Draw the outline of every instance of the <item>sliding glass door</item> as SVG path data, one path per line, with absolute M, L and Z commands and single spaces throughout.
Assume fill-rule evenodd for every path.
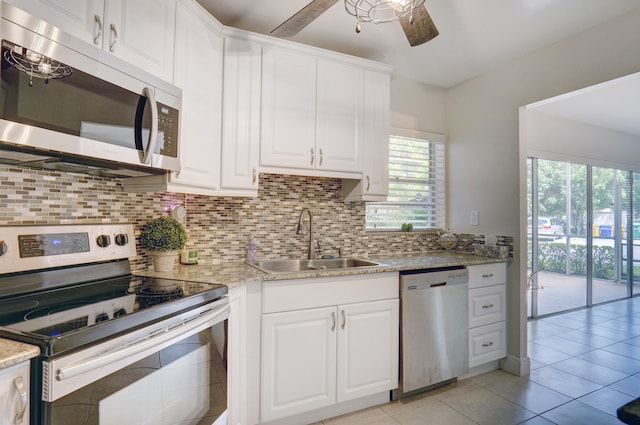
M 631 296 L 633 292 L 631 276 L 638 276 L 640 235 L 632 235 L 633 221 L 640 221 L 637 179 L 639 173 L 634 174 L 626 171 L 534 158 L 529 158 L 528 196 L 529 206 L 528 230 L 529 252 L 529 317 L 538 317 Z

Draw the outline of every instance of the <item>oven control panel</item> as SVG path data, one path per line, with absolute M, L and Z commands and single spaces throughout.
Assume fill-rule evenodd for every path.
M 0 226 L 0 274 L 33 270 L 93 262 L 98 262 L 135 257 L 136 253 L 133 225 L 129 223 L 107 223 L 103 224 L 58 225 L 48 226 Z

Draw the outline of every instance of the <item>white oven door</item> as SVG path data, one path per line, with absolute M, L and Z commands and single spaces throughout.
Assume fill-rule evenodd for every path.
M 46 425 L 94 424 L 99 425 L 145 424 L 154 425 L 197 425 L 226 424 L 227 390 L 226 363 L 226 322 L 229 308 L 225 298 L 223 303 L 204 311 L 200 308 L 86 350 L 44 363 L 43 399 L 47 400 L 44 407 Z M 124 344 L 121 338 L 128 338 Z

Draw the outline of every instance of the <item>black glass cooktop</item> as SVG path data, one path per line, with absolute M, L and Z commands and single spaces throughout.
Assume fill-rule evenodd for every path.
M 60 354 L 143 326 L 215 300 L 227 294 L 227 287 L 223 285 L 128 275 L 110 279 L 54 288 L 42 291 L 0 298 L 0 335 L 41 346 L 44 356 Z

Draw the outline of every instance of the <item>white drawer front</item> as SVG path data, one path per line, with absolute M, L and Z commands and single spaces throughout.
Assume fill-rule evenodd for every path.
M 468 266 L 469 276 L 469 288 L 475 288 L 488 286 L 506 283 L 506 263 L 493 263 L 489 264 Z
M 472 328 L 506 320 L 506 285 L 496 285 L 494 286 L 479 288 L 469 290 L 469 327 Z
M 473 367 L 495 360 L 500 359 L 506 356 L 506 321 L 494 324 L 488 325 L 469 330 L 469 366 Z

